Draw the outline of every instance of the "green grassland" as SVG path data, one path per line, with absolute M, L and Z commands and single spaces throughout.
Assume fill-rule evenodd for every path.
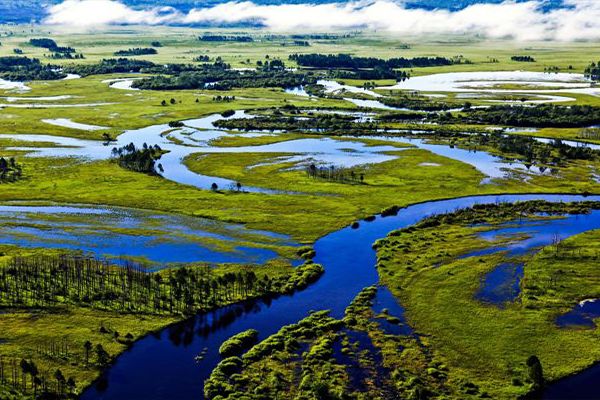
M 93 304 L 84 304 L 66 299 L 59 301 L 53 306 L 32 306 L 27 300 L 18 305 L 7 304 L 4 297 L 0 322 L 1 331 L 0 364 L 4 369 L 5 386 L 18 393 L 21 389 L 20 366 L 18 372 L 19 380 L 15 383 L 10 376 L 10 364 L 14 361 L 18 366 L 21 360 L 34 361 L 41 376 L 45 377 L 52 392 L 54 383 L 54 372 L 59 368 L 66 378 L 72 377 L 75 381 L 74 393 L 79 393 L 96 379 L 107 365 L 100 362 L 94 352 L 97 345 L 101 345 L 108 354 L 109 362 L 129 347 L 135 341 L 149 334 L 188 317 L 179 313 L 157 312 L 150 309 L 126 312 L 108 307 L 99 308 Z M 244 270 L 255 272 L 259 280 L 267 276 L 274 282 L 273 293 L 289 293 L 307 284 L 304 280 L 312 278 L 299 275 L 304 268 L 294 270 L 287 262 L 276 260 L 263 265 L 255 266 L 234 264 L 218 265 L 210 271 L 217 277 Z M 25 249 L 3 244 L 0 248 L 0 262 L 3 267 L 5 262 L 16 256 L 24 257 L 53 256 L 66 253 L 39 248 Z M 245 294 L 239 293 L 232 297 L 227 296 L 219 299 L 217 306 L 223 306 L 250 298 L 259 297 L 267 293 L 258 292 Z M 175 270 L 168 269 L 155 273 L 167 280 Z M 93 348 L 86 358 L 84 345 L 86 341 L 92 342 Z M 32 396 L 31 378 L 26 376 L 27 393 Z M 193 264 L 193 268 L 203 266 Z
M 6 93 L 6 96 L 21 97 L 37 97 L 61 95 L 73 96 L 72 98 L 55 102 L 41 102 L 25 99 L 20 103 L 40 105 L 34 108 L 19 108 L 7 107 L 0 111 L 0 121 L 2 121 L 2 133 L 48 134 L 101 140 L 103 132 L 115 137 L 125 130 L 139 128 L 157 124 L 165 124 L 173 120 L 190 119 L 234 109 L 251 109 L 275 106 L 285 103 L 309 107 L 323 106 L 327 107 L 344 106 L 349 104 L 341 100 L 311 99 L 285 94 L 281 89 L 264 89 L 234 90 L 225 92 L 209 91 L 133 91 L 110 88 L 108 83 L 101 83 L 106 80 L 133 76 L 131 74 L 93 76 L 67 81 L 52 81 L 36 82 L 31 85 L 32 90 L 23 94 Z M 56 126 L 42 122 L 42 119 L 69 118 L 76 122 L 107 127 L 108 130 L 90 131 Z M 57 108 L 43 107 L 46 103 L 67 105 L 80 104 L 105 104 L 85 107 L 67 108 Z M 228 103 L 213 102 L 212 97 L 218 95 L 236 96 L 236 101 Z M 161 102 L 172 98 L 178 102 L 173 105 L 162 106 Z M 20 104 L 16 102 L 8 104 Z
M 308 98 L 287 94 L 281 89 L 240 89 L 222 92 L 202 90 L 162 91 L 133 91 L 113 89 L 103 80 L 127 77 L 139 78 L 139 74 L 88 76 L 82 79 L 28 83 L 32 90 L 22 94 L 6 91 L 0 96 L 23 97 L 23 101 L 3 104 L 42 103 L 25 97 L 69 95 L 69 99 L 47 103 L 66 105 L 107 103 L 79 108 L 60 107 L 0 108 L 0 147 L 2 156 L 16 156 L 23 167 L 23 180 L 0 186 L 0 201 L 77 203 L 128 207 L 202 217 L 287 234 L 302 243 L 311 244 L 319 237 L 394 205 L 402 206 L 430 200 L 480 194 L 535 192 L 600 193 L 600 184 L 592 176 L 600 171 L 598 161 L 571 161 L 560 167 L 558 176 L 531 176 L 521 173 L 482 186 L 483 175 L 474 167 L 399 143 L 392 153 L 398 159 L 357 168 L 365 177 L 364 183 L 341 183 L 312 178 L 292 163 L 279 161 L 282 153 L 194 154 L 184 161 L 192 171 L 237 180 L 245 186 L 257 186 L 295 193 L 265 194 L 208 191 L 120 168 L 115 162 L 25 157 L 25 153 L 5 149 L 22 143 L 2 139 L 1 133 L 44 134 L 101 140 L 105 134 L 115 137 L 127 130 L 233 110 L 255 110 L 292 104 L 304 108 L 357 109 L 354 105 L 341 99 Z M 583 276 L 564 276 L 564 290 L 539 292 L 544 275 L 566 263 L 579 261 L 568 258 L 558 260 L 545 250 L 529 263 L 524 282 L 523 306 L 497 310 L 474 302 L 471 297 L 480 276 L 498 260 L 492 256 L 455 263 L 452 258 L 471 248 L 483 246 L 469 227 L 444 227 L 444 234 L 425 230 L 410 236 L 411 245 L 427 243 L 412 253 L 378 266 L 382 279 L 408 307 L 408 316 L 418 331 L 433 335 L 422 339 L 450 369 L 449 392 L 458 393 L 461 380 L 475 381 L 485 390 L 504 398 L 523 393 L 527 388 L 507 385 L 512 377 L 523 378 L 525 358 L 536 350 L 551 380 L 583 368 L 600 357 L 581 344 L 598 337 L 594 331 L 557 330 L 547 318 L 598 289 L 590 283 L 582 286 Z M 466 37 L 391 38 L 373 34 L 359 34 L 331 40 L 313 40 L 310 47 L 281 46 L 281 39 L 267 40 L 259 30 L 211 30 L 215 33 L 250 34 L 258 39 L 252 43 L 209 43 L 196 40 L 205 30 L 182 28 L 121 28 L 77 34 L 39 27 L 9 26 L 14 35 L 0 38 L 0 56 L 13 55 L 13 48 L 21 48 L 25 55 L 56 64 L 94 63 L 123 48 L 146 47 L 154 40 L 162 42 L 157 55 L 138 57 L 158 63 L 188 63 L 201 54 L 220 58 L 236 67 L 251 67 L 267 55 L 287 60 L 287 55 L 299 52 L 322 53 L 346 53 L 373 57 L 462 56 L 471 62 L 444 67 L 414 69 L 413 75 L 455 71 L 542 70 L 553 65 L 564 71 L 581 72 L 600 51 L 597 43 L 548 43 L 523 44 Z M 75 377 L 79 391 L 99 375 L 98 366 L 81 367 L 82 342 L 100 343 L 114 357 L 130 345 L 114 338 L 114 331 L 132 334 L 134 340 L 180 319 L 174 316 L 144 316 L 68 306 L 50 309 L 5 309 L 0 322 L 0 355 L 11 358 L 36 358 L 37 350 L 66 336 L 74 345 L 70 358 L 39 358 L 42 369 L 61 368 L 66 375 Z M 365 321 L 359 323 L 383 351 L 385 365 L 410 371 L 407 376 L 416 376 L 440 365 L 425 356 L 413 340 L 388 338 Z M 52 37 L 61 45 L 74 47 L 87 57 L 83 60 L 51 60 L 43 55 L 49 51 L 26 44 L 32 37 Z M 261 138 L 230 134 L 211 143 L 220 146 L 250 146 L 316 136 L 289 132 Z M 67 117 L 75 122 L 103 126 L 106 130 L 90 131 L 53 126 L 41 120 Z M 530 134 L 554 138 L 580 138 L 580 130 L 545 128 Z M 446 263 L 438 269 L 407 273 L 400 267 L 409 260 L 417 270 L 440 258 Z M 279 262 L 261 269 L 261 273 L 275 277 L 290 273 L 290 266 Z M 567 94 L 579 104 L 600 105 L 600 99 L 591 96 Z M 349 379 L 336 365 L 330 368 L 336 385 L 344 385 Z M 567 242 L 574 247 L 598 238 L 596 232 Z M 533 55 L 535 63 L 510 62 L 511 55 Z M 567 369 L 559 351 L 565 346 L 573 347 Z M 4 257 L 27 253 L 21 248 L 3 247 Z M 216 95 L 236 96 L 236 101 L 225 103 L 211 100 Z M 283 256 L 291 257 L 294 249 L 271 246 Z M 381 145 L 385 142 L 364 138 L 355 138 L 369 145 Z M 217 268 L 223 273 L 241 268 L 237 264 Z M 482 130 L 487 127 L 451 126 L 457 130 Z M 450 94 L 445 101 L 459 105 L 465 102 Z M 399 340 L 408 351 L 394 356 Z M 507 333 L 495 343 L 491 339 L 499 330 Z M 277 363 L 271 360 L 256 364 L 256 369 Z M 234 244 L 247 245 L 251 238 L 242 238 Z M 480 336 L 471 336 L 471 327 L 479 328 Z M 413 393 L 415 385 L 396 389 Z M 516 328 L 527 322 L 527 335 Z M 108 334 L 99 332 L 102 324 L 110 327 Z M 463 340 L 459 349 L 453 346 L 457 337 Z M 428 378 L 431 385 L 441 385 L 440 380 Z M 389 127 L 418 127 L 399 123 Z M 176 104 L 160 105 L 173 98 Z M 318 342 L 315 352 L 327 344 Z M 515 341 L 521 346 L 512 352 Z M 347 82 L 360 86 L 362 81 Z M 278 363 L 273 369 L 285 369 Z
M 64 31 L 50 27 L 5 26 L 2 30 L 12 32 L 13 36 L 3 37 L 0 55 L 11 55 L 13 48 L 21 48 L 25 55 L 43 58 L 49 51 L 28 45 L 29 38 L 52 36 L 60 45 L 74 47 L 86 56 L 85 62 L 92 63 L 103 58 L 111 57 L 116 50 L 138 47 L 149 47 L 152 41 L 160 41 L 163 47 L 157 48 L 159 54 L 139 57 L 159 63 L 176 62 L 190 62 L 199 55 L 222 58 L 235 67 L 248 67 L 247 59 L 252 66 L 266 55 L 287 59 L 288 54 L 301 53 L 339 53 L 386 58 L 394 57 L 434 56 L 451 57 L 460 56 L 473 63 L 455 66 L 415 69 L 415 74 L 424 74 L 453 71 L 511 70 L 522 69 L 541 71 L 546 67 L 557 66 L 564 70 L 573 65 L 573 72 L 582 72 L 600 49 L 597 43 L 540 42 L 524 43 L 499 40 L 491 41 L 469 35 L 410 37 L 398 37 L 370 32 L 359 33 L 333 39 L 310 40 L 310 47 L 282 46 L 281 43 L 289 41 L 284 38 L 269 39 L 261 29 L 206 29 L 154 27 L 149 31 L 146 27 L 114 27 L 109 29 L 80 33 Z M 200 42 L 197 37 L 207 32 L 211 34 L 246 35 L 254 37 L 255 41 L 250 43 L 220 42 Z M 515 55 L 530 55 L 537 60 L 532 63 L 515 62 L 509 59 Z M 58 63 L 70 63 L 70 60 L 46 60 Z M 307 32 L 284 32 L 282 35 Z M 493 58 L 498 59 L 499 63 L 491 62 Z
M 491 212 L 491 226 L 474 227 L 466 222 L 443 223 L 438 226 L 403 230 L 378 244 L 378 269 L 382 282 L 388 286 L 405 307 L 408 320 L 435 356 L 448 367 L 448 386 L 457 388 L 466 381 L 474 383 L 495 398 L 516 398 L 530 389 L 525 362 L 530 355 L 537 355 L 542 362 L 546 379 L 552 381 L 584 369 L 600 359 L 600 353 L 597 347 L 598 333 L 595 329 L 558 328 L 554 321 L 557 316 L 569 310 L 581 300 L 598 296 L 599 287 L 596 275 L 599 230 L 578 235 L 562 242 L 558 251 L 553 245 L 545 248 L 535 256 L 526 258 L 525 275 L 521 283 L 523 291 L 518 300 L 500 307 L 484 303 L 473 298 L 479 288 L 481 277 L 504 260 L 503 253 L 459 259 L 460 255 L 476 250 L 495 246 L 506 240 L 519 240 L 514 238 L 499 238 L 500 242 L 489 242 L 478 237 L 477 233 L 492 228 L 507 217 L 493 217 Z M 553 283 L 549 276 L 560 275 L 560 282 Z

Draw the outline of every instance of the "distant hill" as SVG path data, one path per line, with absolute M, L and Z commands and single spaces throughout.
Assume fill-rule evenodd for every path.
M 33 21 L 41 21 L 45 15 L 45 7 L 51 5 L 60 3 L 62 0 L 0 0 L 0 23 L 25 23 Z M 228 0 L 122 0 L 122 2 L 132 7 L 139 8 L 158 6 L 170 6 L 186 12 L 193 8 L 203 8 L 226 2 Z M 505 0 L 406 0 L 407 7 L 413 8 L 458 10 L 477 3 L 500 3 Z M 321 3 L 342 2 L 345 0 L 255 0 L 254 2 L 258 4 L 276 4 Z M 545 7 L 550 8 L 560 7 L 563 0 L 549 0 Z

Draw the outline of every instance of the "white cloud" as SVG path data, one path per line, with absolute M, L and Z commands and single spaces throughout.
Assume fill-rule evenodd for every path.
M 402 34 L 451 33 L 476 33 L 492 38 L 513 38 L 517 40 L 587 40 L 600 39 L 600 0 L 563 0 L 566 7 L 543 12 L 543 0 L 534 0 L 518 3 L 510 0 L 500 4 L 475 4 L 459 11 L 408 9 L 401 4 L 390 0 L 357 1 L 344 3 L 259 5 L 249 1 L 223 3 L 210 8 L 194 9 L 185 15 L 171 8 L 158 8 L 135 10 L 115 0 L 68 0 L 48 9 L 49 14 L 45 21 L 49 24 L 69 25 L 83 27 L 106 24 L 229 24 L 247 22 L 257 22 L 272 30 L 319 30 L 363 28 L 377 29 Z
M 183 16 L 174 9 L 169 7 L 159 7 L 143 10 L 135 10 L 127 6 L 120 2 L 112 0 L 67 0 L 62 3 L 52 6 L 48 8 L 48 15 L 43 23 L 54 25 L 68 25 L 78 27 L 84 27 L 113 24 L 144 24 L 153 25 L 171 23 Z

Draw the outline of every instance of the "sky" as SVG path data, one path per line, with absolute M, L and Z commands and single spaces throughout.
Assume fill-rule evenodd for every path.
M 194 8 L 183 11 L 169 6 L 130 6 L 118 0 L 65 0 L 61 3 L 47 6 L 42 23 L 85 29 L 98 26 L 131 24 L 154 25 L 227 25 L 249 23 L 260 25 L 272 31 L 290 31 L 294 30 L 323 31 L 334 29 L 374 29 L 399 34 L 453 34 L 470 33 L 492 38 L 508 38 L 525 41 L 548 40 L 561 41 L 594 40 L 600 39 L 600 0 L 562 0 L 562 7 L 547 7 L 547 1 L 541 0 L 520 1 L 508 0 L 501 3 L 486 3 L 472 4 L 460 9 L 428 9 L 409 6 L 401 0 L 364 0 L 344 2 L 312 2 L 289 4 L 268 4 L 249 1 L 231 1 L 200 8 Z

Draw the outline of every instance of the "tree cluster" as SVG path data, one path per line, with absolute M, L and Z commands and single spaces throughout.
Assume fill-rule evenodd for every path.
M 40 370 L 34 361 L 25 359 L 19 360 L 15 358 L 9 359 L 5 359 L 0 356 L 0 385 L 5 387 L 10 386 L 15 390 L 26 395 L 29 394 L 35 399 L 61 399 L 74 398 L 76 385 L 75 381 L 73 377 L 66 378 L 60 368 L 54 371 L 44 370 Z
M 594 81 L 600 81 L 600 62 L 597 63 L 593 62 L 585 69 L 584 75 L 585 73 L 585 76 Z
M 0 183 L 14 182 L 22 178 L 22 167 L 16 161 L 13 157 L 9 158 L 8 160 L 3 157 L 0 157 Z
M 600 123 L 600 107 L 586 106 L 588 105 L 561 106 L 541 104 L 532 107 L 525 106 L 498 105 L 485 109 L 471 109 L 465 116 L 466 122 L 472 123 L 495 124 L 514 126 L 549 127 L 588 127 Z
M 16 56 L 8 56 L 6 57 L 0 57 L 0 78 L 5 80 L 16 81 L 47 80 L 55 80 L 64 78 L 66 75 L 55 66 L 41 64 L 39 59 Z
M 119 58 L 117 59 L 104 59 L 98 63 L 87 65 L 71 65 L 64 68 L 65 72 L 78 74 L 82 76 L 119 73 L 129 73 L 150 72 L 152 68 L 156 67 L 156 65 L 150 61 L 140 60 L 132 60 L 124 58 Z
M 54 53 L 58 53 L 69 54 L 74 53 L 77 51 L 71 47 L 59 46 L 53 39 L 45 38 L 33 38 L 29 40 L 29 44 L 35 47 L 45 48 Z
M 158 145 L 150 146 L 144 143 L 142 148 L 138 148 L 132 143 L 119 148 L 113 148 L 112 154 L 117 160 L 118 164 L 122 167 L 130 170 L 154 175 L 158 174 L 158 171 L 163 172 L 163 168 L 161 164 L 156 165 L 156 161 L 163 155 L 162 149 Z
M 280 293 L 289 293 L 305 287 L 317 279 L 323 271 L 321 266 L 309 262 L 293 270 L 290 274 L 276 277 L 258 276 L 251 270 L 242 268 L 237 272 L 218 274 L 210 266 L 182 267 L 150 274 L 141 264 L 125 261 L 123 266 L 115 266 L 104 260 L 65 254 L 56 256 L 13 257 L 0 271 L 0 305 L 14 307 L 52 307 L 62 304 L 72 304 L 77 306 L 131 313 L 188 315 L 245 299 Z
M 521 62 L 535 62 L 536 60 L 532 56 L 528 56 L 528 55 L 526 56 L 512 56 L 511 59 L 512 61 Z
M 281 87 L 285 88 L 301 86 L 307 83 L 315 83 L 315 78 L 309 75 L 283 70 L 271 70 L 240 71 L 222 68 L 202 68 L 197 71 L 190 71 L 171 76 L 160 75 L 135 81 L 133 86 L 140 89 L 157 90 L 209 89 L 210 90 L 229 90 L 235 88 Z M 207 65 L 203 65 L 199 67 L 204 67 Z
M 378 67 L 387 69 L 425 67 L 436 66 L 453 65 L 453 60 L 447 58 L 439 57 L 391 58 L 386 60 L 372 57 L 357 57 L 346 54 L 318 54 L 293 54 L 288 57 L 299 65 L 306 67 L 329 69 L 342 68 L 355 69 L 374 68 Z
M 203 35 L 198 37 L 198 41 L 209 42 L 253 42 L 254 40 L 252 37 L 239 35 L 238 36 L 220 35 Z
M 311 178 L 316 178 L 339 183 L 364 183 L 364 173 L 355 171 L 354 169 L 331 166 L 326 167 L 324 166 L 318 167 L 314 164 L 311 164 L 305 167 L 306 174 Z
M 154 55 L 158 53 L 156 49 L 154 48 L 129 48 L 131 49 L 124 50 L 120 50 L 115 52 L 114 55 L 118 57 L 131 56 L 150 55 Z

